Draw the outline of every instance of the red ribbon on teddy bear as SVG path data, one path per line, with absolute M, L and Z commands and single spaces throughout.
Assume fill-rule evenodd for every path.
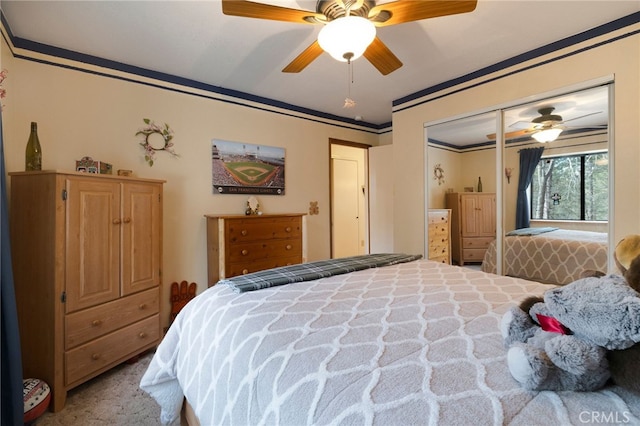
M 541 328 L 545 331 L 568 335 L 572 332 L 555 318 L 539 314 L 536 315 Z

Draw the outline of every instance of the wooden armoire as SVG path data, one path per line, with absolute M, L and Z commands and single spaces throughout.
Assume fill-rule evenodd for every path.
M 63 409 L 68 390 L 158 344 L 161 337 L 160 309 L 162 262 L 162 211 L 163 181 L 73 172 L 39 171 L 11 173 L 11 200 L 10 211 L 12 258 L 20 334 L 24 378 L 39 378 L 49 384 L 52 396 L 51 411 Z
M 446 193 L 446 208 L 451 209 L 451 249 L 453 262 L 461 266 L 465 263 L 481 263 L 489 244 L 496 238 L 496 197 L 494 193 L 482 193 L 467 192 L 463 193 Z

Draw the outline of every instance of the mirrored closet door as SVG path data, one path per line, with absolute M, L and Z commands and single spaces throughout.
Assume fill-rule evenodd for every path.
M 540 100 L 504 110 L 504 171 L 512 178 L 503 186 L 504 214 L 503 274 L 518 276 L 533 280 L 555 284 L 567 284 L 579 278 L 585 270 L 608 271 L 608 252 L 610 175 L 609 166 L 609 88 L 605 85 Z
M 444 122 L 430 126 L 426 129 L 427 139 L 427 207 L 429 211 L 446 210 L 441 213 L 449 216 L 450 236 L 449 248 L 452 264 L 480 267 L 488 247 L 496 238 L 496 145 L 495 141 L 496 125 L 496 112 L 485 113 Z M 434 246 L 442 243 L 439 236 L 428 235 L 425 251 L 430 257 L 434 257 Z
M 609 99 L 612 85 L 602 84 L 561 94 L 540 96 L 537 100 L 512 104 L 501 109 L 429 124 L 425 127 L 426 143 L 425 199 L 427 210 L 451 209 L 451 263 L 465 266 L 476 265 L 484 271 L 519 276 L 539 281 L 561 284 L 576 278 L 565 271 L 581 271 L 585 269 L 610 270 L 609 237 L 613 227 L 608 220 L 612 203 L 612 164 L 609 157 L 611 149 L 610 131 L 611 111 Z M 435 240 L 429 234 L 425 240 L 425 254 Z M 489 209 L 493 195 L 494 210 Z

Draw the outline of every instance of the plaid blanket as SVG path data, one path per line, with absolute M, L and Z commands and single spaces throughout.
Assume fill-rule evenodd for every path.
M 530 236 L 541 235 L 539 234 L 555 231 L 559 229 L 555 227 L 540 227 L 538 228 L 524 228 L 518 229 L 511 231 L 506 234 L 508 236 Z
M 422 255 L 394 254 L 372 254 L 317 261 L 275 268 L 221 280 L 217 284 L 227 284 L 234 292 L 239 293 L 288 284 L 298 282 L 308 281 L 331 276 L 365 269 L 385 266 L 408 262 L 420 259 Z

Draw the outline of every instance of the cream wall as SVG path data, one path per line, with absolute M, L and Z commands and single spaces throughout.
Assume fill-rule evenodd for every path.
M 495 148 L 491 149 L 479 149 L 462 153 L 461 177 L 462 181 L 455 191 L 462 192 L 465 187 L 473 187 L 477 192 L 478 181 L 481 177 L 483 192 L 496 192 L 496 178 L 495 165 L 496 163 Z
M 445 195 L 448 189 L 453 192 L 462 191 L 463 186 L 460 182 L 460 174 L 462 158 L 460 153 L 436 146 L 429 145 L 428 150 L 427 163 L 425 181 L 429 189 L 428 194 L 429 198 L 427 204 L 428 208 L 437 209 L 445 208 Z M 443 179 L 435 179 L 434 174 L 434 168 L 439 164 L 443 171 Z
M 633 26 L 553 53 L 465 84 L 466 90 L 453 92 L 464 87 L 455 87 L 431 95 L 410 105 L 396 106 L 393 115 L 393 127 L 395 195 L 394 243 L 397 251 L 422 253 L 424 249 L 424 180 L 423 176 L 425 165 L 423 124 L 476 111 L 483 110 L 512 101 L 575 85 L 579 83 L 610 76 L 615 77 L 615 112 L 614 125 L 615 137 L 612 159 L 615 170 L 613 185 L 615 190 L 614 236 L 615 242 L 627 234 L 640 233 L 640 151 L 640 36 L 637 32 L 640 28 L 640 23 Z M 565 54 L 569 56 L 554 61 Z M 636 35 L 627 36 L 635 30 Z
M 298 212 L 307 213 L 311 201 L 318 201 L 319 215 L 307 215 L 308 235 L 308 260 L 327 259 L 330 253 L 329 194 L 329 138 L 351 141 L 372 145 L 379 144 L 376 134 L 260 110 L 204 98 L 206 93 L 188 94 L 14 57 L 4 41 L 2 47 L 2 65 L 9 72 L 4 84 L 7 91 L 3 113 L 5 159 L 7 172 L 24 170 L 24 150 L 28 138 L 31 120 L 37 122 L 42 149 L 44 169 L 74 170 L 76 159 L 87 156 L 113 164 L 114 169 L 132 169 L 137 176 L 166 180 L 164 191 L 164 258 L 163 279 L 165 287 L 162 309 L 167 322 L 169 305 L 169 286 L 171 282 L 184 280 L 197 283 L 199 293 L 207 286 L 205 223 L 204 214 L 243 214 L 247 196 L 213 194 L 211 182 L 211 138 L 281 147 L 286 148 L 286 196 L 257 196 L 265 213 Z M 144 125 L 143 118 L 149 118 L 160 124 L 168 123 L 174 131 L 175 150 L 181 157 L 175 158 L 160 151 L 152 168 L 146 165 L 135 132 Z M 82 64 L 65 64 L 93 69 Z
M 464 192 L 466 187 L 471 187 L 477 192 L 478 178 L 481 178 L 483 192 L 495 192 L 496 188 L 495 177 L 495 147 L 481 148 L 466 152 L 458 152 L 435 145 L 429 144 L 427 151 L 426 183 L 428 187 L 429 200 L 427 204 L 428 208 L 445 208 L 445 195 L 447 191 L 456 192 Z M 444 171 L 444 182 L 434 179 L 434 168 L 439 163 Z

